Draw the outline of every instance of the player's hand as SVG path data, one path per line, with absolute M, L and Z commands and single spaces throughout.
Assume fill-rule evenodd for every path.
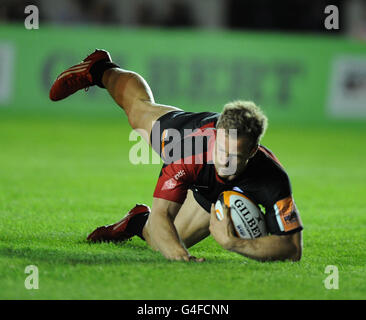
M 226 249 L 230 249 L 231 245 L 231 241 L 234 236 L 234 227 L 231 218 L 229 217 L 230 209 L 224 204 L 223 211 L 223 220 L 219 221 L 216 215 L 214 203 L 213 205 L 212 203 L 211 210 L 210 224 L 209 229 L 211 234 L 214 238 L 222 247 Z
M 189 261 L 196 262 L 204 262 L 205 260 L 205 258 L 198 258 L 194 256 L 188 255 L 185 255 L 181 256 L 177 256 L 169 258 L 168 258 L 169 260 L 178 261 L 182 261 L 191 262 Z
M 190 256 L 189 255 L 188 260 L 184 260 L 187 261 L 200 262 L 204 262 L 205 260 L 205 258 L 198 258 L 194 256 Z

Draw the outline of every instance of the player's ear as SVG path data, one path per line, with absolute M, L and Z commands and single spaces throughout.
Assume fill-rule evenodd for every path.
M 250 154 L 249 158 L 250 157 L 251 158 L 255 155 L 258 150 L 259 146 L 259 144 L 257 144 L 251 149 Z

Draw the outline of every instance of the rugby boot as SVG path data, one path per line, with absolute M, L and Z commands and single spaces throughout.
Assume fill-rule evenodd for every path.
M 64 71 L 57 77 L 52 86 L 49 93 L 49 96 L 52 101 L 58 101 L 64 99 L 70 95 L 81 89 L 85 89 L 87 91 L 88 88 L 96 84 L 93 80 L 93 78 L 90 72 L 91 67 L 97 62 L 101 61 L 112 62 L 109 52 L 104 50 L 96 49 L 93 53 L 88 56 L 81 62 L 69 68 Z
M 137 204 L 134 208 L 129 211 L 124 218 L 115 224 L 103 226 L 99 227 L 90 234 L 86 239 L 91 242 L 96 242 L 109 241 L 118 242 L 127 240 L 136 235 L 143 239 L 142 234 L 142 229 L 146 222 L 151 211 L 149 207 L 145 205 L 141 204 Z

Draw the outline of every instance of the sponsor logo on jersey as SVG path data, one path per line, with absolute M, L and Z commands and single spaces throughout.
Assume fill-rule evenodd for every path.
M 180 180 L 178 179 L 185 175 L 185 171 L 184 170 L 180 170 L 179 172 L 178 170 L 178 173 L 174 175 L 175 180 Z
M 294 212 L 292 212 L 288 215 L 284 216 L 284 221 L 288 223 L 290 223 L 294 221 L 295 220 L 297 220 L 297 216 L 296 212 L 292 211 Z
M 276 214 L 277 221 L 279 225 L 281 231 L 283 231 L 287 232 L 295 229 L 301 226 L 301 222 L 298 215 L 296 206 L 293 200 L 292 196 L 290 196 L 275 203 L 274 207 Z
M 173 178 L 172 178 L 168 180 L 163 184 L 162 190 L 169 190 L 174 189 L 177 184 L 177 181 Z

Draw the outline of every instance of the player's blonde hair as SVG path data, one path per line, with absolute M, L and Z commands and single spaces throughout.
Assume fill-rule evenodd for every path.
M 237 133 L 238 137 L 243 136 L 250 138 L 254 146 L 259 143 L 260 140 L 263 136 L 267 128 L 268 122 L 267 118 L 259 107 L 254 103 L 250 101 L 237 100 L 237 101 L 230 102 L 225 105 L 216 125 L 216 128 L 222 128 L 226 130 L 233 129 L 237 129 Z

